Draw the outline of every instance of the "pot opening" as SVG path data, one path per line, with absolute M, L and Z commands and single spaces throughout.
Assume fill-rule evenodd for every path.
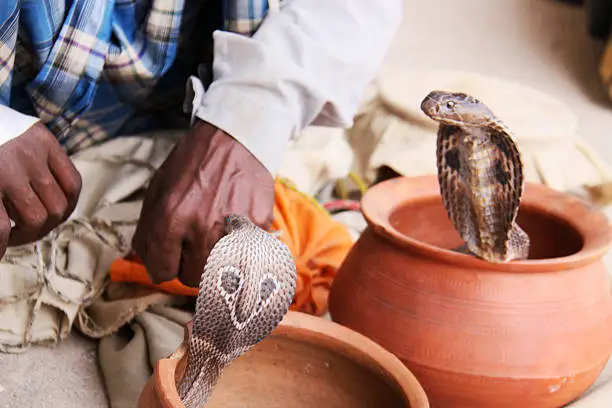
M 206 406 L 212 408 L 241 408 L 246 406 L 267 407 L 291 406 L 295 408 L 324 407 L 338 407 L 367 408 L 374 407 L 403 408 L 407 407 L 407 402 L 397 386 L 389 383 L 388 374 L 366 364 L 359 363 L 354 359 L 336 351 L 330 347 L 326 347 L 295 338 L 273 335 L 266 338 L 226 368 L 209 401 Z
M 389 218 L 391 226 L 406 237 L 437 248 L 448 250 L 452 250 L 465 244 L 452 225 L 440 198 L 436 198 L 419 200 L 405 204 L 393 210 Z M 565 257 L 580 252 L 584 245 L 584 241 L 580 233 L 568 222 L 562 219 L 545 213 L 541 210 L 531 205 L 522 205 L 516 222 L 526 231 L 531 241 L 531 247 L 528 259 L 533 260 Z

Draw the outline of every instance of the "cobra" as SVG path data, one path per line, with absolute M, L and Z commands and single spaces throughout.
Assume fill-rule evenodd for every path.
M 428 116 L 439 123 L 436 154 L 439 185 L 443 203 L 450 220 L 466 244 L 462 249 L 490 262 L 501 263 L 528 258 L 530 243 L 529 236 L 516 222 L 524 186 L 523 163 L 517 142 L 505 124 L 483 103 L 470 95 L 436 90 L 429 93 L 422 101 L 421 110 Z
M 253 224 L 248 218 L 236 215 L 226 217 L 226 235 L 216 243 L 208 258 L 201 278 L 188 350 L 188 361 L 184 376 L 178 385 L 179 395 L 186 408 L 203 407 L 222 374 L 225 367 L 270 334 L 286 314 L 293 300 L 297 276 L 294 259 L 287 246 L 273 235 Z

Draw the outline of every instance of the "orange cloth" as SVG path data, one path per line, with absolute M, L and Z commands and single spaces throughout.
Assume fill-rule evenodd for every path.
M 329 291 L 337 270 L 352 245 L 352 239 L 346 227 L 334 219 L 311 198 L 295 189 L 282 180 L 275 180 L 274 220 L 271 226 L 270 231 L 283 231 L 279 238 L 287 245 L 295 259 L 298 275 L 294 299 L 290 309 L 321 316 L 327 311 L 327 302 Z M 137 257 L 132 256 L 124 259 L 116 259 L 110 267 L 110 279 L 115 282 L 130 282 L 156 288 L 164 292 L 197 297 L 198 289 L 185 286 L 177 279 L 157 285 L 152 284 L 145 268 Z

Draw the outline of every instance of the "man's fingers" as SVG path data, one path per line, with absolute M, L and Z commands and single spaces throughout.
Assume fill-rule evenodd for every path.
M 178 274 L 178 278 L 184 285 L 192 287 L 198 287 L 200 282 L 204 267 L 207 259 L 210 252 L 210 248 L 206 248 L 202 243 L 198 244 L 190 242 L 184 242 L 181 255 L 180 265 L 180 269 Z
M 69 204 L 64 192 L 61 188 L 56 180 L 50 173 L 45 173 L 32 178 L 31 183 L 33 189 L 46 209 L 48 215 L 47 224 L 50 228 L 53 228 L 63 221 L 69 216 L 68 210 Z
M 6 251 L 8 245 L 9 237 L 11 230 L 11 224 L 10 219 L 3 204 L 0 199 L 0 257 L 3 257 Z
M 204 222 L 200 222 L 201 228 L 192 228 L 189 238 L 183 242 L 183 249 L 179 272 L 178 273 L 178 279 L 184 284 L 191 287 L 198 287 L 208 258 L 212 249 L 218 240 L 224 235 L 225 229 L 225 225 L 224 220 L 219 220 L 213 224 L 213 228 L 206 228 Z
M 132 249 L 140 258 L 143 262 L 146 257 L 146 251 L 144 238 L 144 234 L 142 231 L 142 227 L 141 223 L 142 217 L 141 217 L 136 227 L 134 234 L 132 238 L 132 244 L 131 242 Z
M 251 194 L 244 194 L 248 191 L 252 191 L 252 185 L 253 181 L 244 173 L 242 172 L 233 178 L 233 183 L 227 197 L 227 208 L 231 209 L 231 213 L 241 214 L 249 217 L 252 222 L 263 229 L 267 231 L 272 223 L 274 201 L 274 185 L 273 180 L 270 184 L 262 183 L 258 184 L 258 189 Z
M 174 279 L 177 276 L 180 264 L 182 245 L 182 240 L 173 237 L 168 236 L 156 238 L 150 237 L 145 238 L 145 257 L 143 261 L 150 276 L 153 283 L 157 284 Z
M 144 212 L 141 216 L 140 240 L 145 243 L 141 246 L 144 257 L 143 261 L 151 278 L 154 283 L 160 283 L 173 279 L 177 276 L 180 264 L 183 236 L 184 230 L 187 223 L 181 220 L 177 217 L 178 211 L 170 212 L 166 209 L 164 216 L 156 216 L 157 211 L 150 211 Z
M 80 174 L 70 159 L 59 145 L 53 147 L 49 153 L 48 162 L 49 170 L 64 193 L 68 201 L 70 214 L 74 210 L 82 187 L 82 180 Z
M 8 216 L 14 220 L 17 225 L 10 231 L 9 241 L 9 245 L 21 245 L 35 241 L 39 236 L 47 220 L 48 215 L 46 209 L 38 197 L 29 184 L 26 182 L 18 188 L 9 190 L 5 192 L 5 198 L 4 202 Z
M 211 211 L 200 211 L 195 214 L 195 221 L 191 223 L 183 243 L 183 249 L 178 279 L 184 284 L 188 286 L 195 287 L 199 285 L 205 264 L 212 249 L 219 239 L 225 235 L 225 221 L 222 209 L 226 208 L 225 204 L 217 203 L 213 203 L 213 208 L 217 206 L 215 210 Z M 215 219 L 211 219 L 211 213 L 216 215 Z M 189 206 L 186 200 L 182 204 Z M 195 204 L 191 202 L 191 207 Z

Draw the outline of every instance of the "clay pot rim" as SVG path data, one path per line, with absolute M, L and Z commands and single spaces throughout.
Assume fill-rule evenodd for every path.
M 440 194 L 438 180 L 436 174 L 413 177 L 399 177 L 387 180 L 373 186 L 365 193 L 361 200 L 361 211 L 368 225 L 375 233 L 384 237 L 398 246 L 414 250 L 424 255 L 437 260 L 474 269 L 503 272 L 541 272 L 574 269 L 602 258 L 612 245 L 612 228 L 606 216 L 589 203 L 578 197 L 552 189 L 543 184 L 526 182 L 521 206 L 537 212 L 544 213 L 568 225 L 578 233 L 583 242 L 582 249 L 570 255 L 554 258 L 514 261 L 503 264 L 490 263 L 470 255 L 460 253 L 425 243 L 405 235 L 391 225 L 390 219 L 395 210 L 410 202 L 426 201 Z M 412 191 L 417 194 L 407 198 L 394 193 L 398 191 Z M 568 213 L 567 208 L 571 208 L 578 216 L 572 218 Z M 540 203 L 547 203 L 546 208 Z
M 428 399 L 424 390 L 414 375 L 398 358 L 378 344 L 357 332 L 324 318 L 312 316 L 301 312 L 289 311 L 271 335 L 285 337 L 323 347 L 349 358 L 366 367 L 375 367 L 385 380 L 407 399 L 411 408 L 429 408 Z M 187 352 L 186 342 L 184 341 L 175 351 L 172 355 L 157 362 L 154 372 L 154 387 L 163 405 L 169 407 L 184 408 L 179 396 L 175 383 L 175 376 L 186 368 L 184 362 Z M 185 341 L 190 335 L 191 321 L 185 329 Z

